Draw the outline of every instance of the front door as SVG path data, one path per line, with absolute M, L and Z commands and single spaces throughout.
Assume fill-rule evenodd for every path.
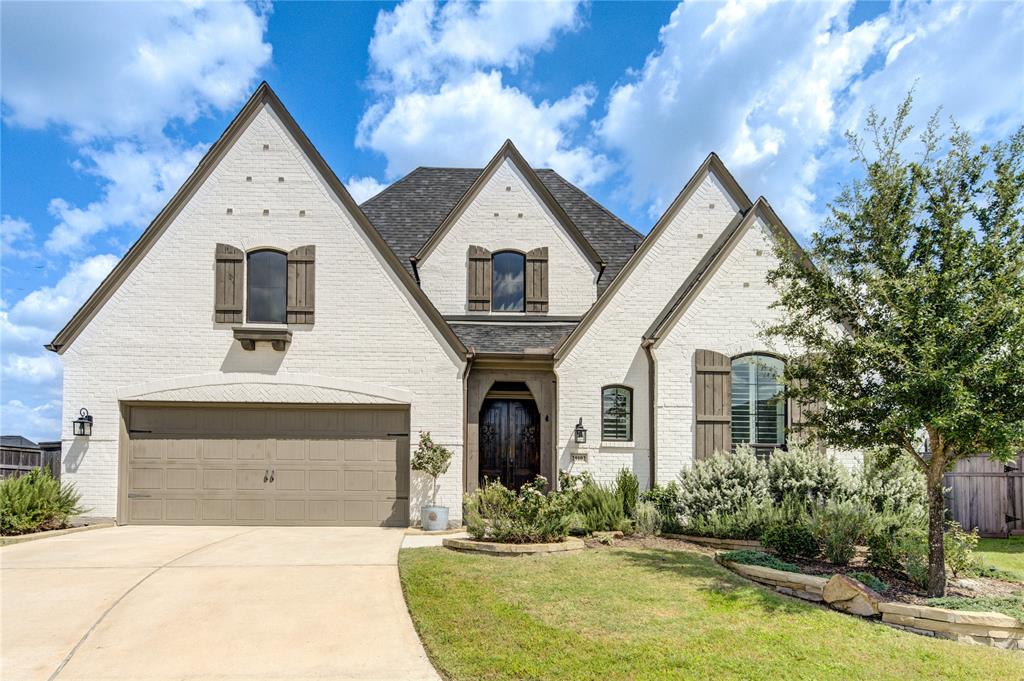
M 510 489 L 517 490 L 524 484 L 531 481 L 540 474 L 539 413 L 533 400 L 513 399 L 486 399 L 481 409 L 480 424 L 480 483 L 497 480 Z

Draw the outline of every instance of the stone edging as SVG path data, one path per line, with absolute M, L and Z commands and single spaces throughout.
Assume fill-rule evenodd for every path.
M 660 536 L 667 538 L 681 540 L 700 545 L 719 549 L 734 550 L 741 550 L 745 549 L 758 550 L 764 550 L 759 541 L 755 540 L 740 540 L 693 536 L 689 535 L 664 533 Z
M 503 556 L 516 556 L 540 554 L 573 552 L 582 551 L 585 547 L 584 542 L 577 538 L 569 537 L 560 542 L 528 544 L 512 544 L 457 538 L 443 538 L 442 546 L 455 550 L 474 552 Z
M 741 564 L 723 560 L 717 553 L 714 560 L 726 568 L 751 580 L 785 594 L 810 601 L 819 602 L 846 613 L 870 617 L 881 616 L 882 623 L 913 633 L 963 642 L 1024 651 L 1024 624 L 1010 616 L 993 612 L 963 611 L 895 602 L 882 602 L 876 593 L 844 575 L 834 575 L 830 578 L 787 572 L 765 567 Z M 838 585 L 837 594 L 844 585 L 840 582 L 857 586 L 859 590 L 852 599 L 849 589 L 842 593 L 843 601 L 834 601 L 830 593 L 834 588 L 831 584 Z
M 0 546 L 12 545 L 37 540 L 92 530 L 113 527 L 117 524 L 111 522 L 106 522 L 47 531 L 18 535 L 0 537 Z

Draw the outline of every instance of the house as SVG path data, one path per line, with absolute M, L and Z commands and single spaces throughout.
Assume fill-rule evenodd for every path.
M 36 468 L 48 469 L 54 478 L 60 479 L 61 441 L 50 441 L 37 443 L 19 435 L 5 435 L 0 437 L 0 479 L 20 476 Z
M 536 169 L 507 141 L 483 169 L 419 168 L 358 206 L 268 85 L 262 84 L 178 192 L 49 346 L 64 364 L 63 471 L 95 513 L 126 523 L 407 525 L 416 522 L 429 487 L 408 465 L 421 430 L 454 450 L 453 464 L 441 480 L 439 499 L 459 521 L 462 496 L 490 478 L 515 487 L 539 474 L 553 482 L 559 469 L 587 470 L 609 482 L 623 466 L 634 470 L 644 486 L 673 479 L 684 465 L 739 441 L 769 447 L 783 444 L 799 410 L 781 398 L 781 362 L 758 335 L 775 295 L 766 280 L 779 240 L 796 243 L 765 199 L 750 199 L 715 154 L 706 158 L 645 238 L 553 170 Z M 90 436 L 73 436 L 72 422 L 84 407 L 94 417 Z

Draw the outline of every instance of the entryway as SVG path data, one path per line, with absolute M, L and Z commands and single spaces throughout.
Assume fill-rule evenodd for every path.
M 529 396 L 529 391 L 525 389 L 525 397 L 489 397 L 484 401 L 480 414 L 480 453 L 479 484 L 483 485 L 485 481 L 498 481 L 507 488 L 517 490 L 540 474 L 539 414 L 535 401 Z

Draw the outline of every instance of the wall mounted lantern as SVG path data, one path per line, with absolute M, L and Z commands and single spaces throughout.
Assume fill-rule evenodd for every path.
M 73 421 L 73 434 L 76 436 L 82 436 L 87 437 L 91 435 L 93 422 L 93 418 L 88 412 L 87 408 L 81 408 L 79 417 Z
M 586 443 L 587 439 L 587 431 L 582 422 L 582 418 L 580 418 L 578 423 L 574 429 L 574 439 L 575 443 L 580 444 Z

